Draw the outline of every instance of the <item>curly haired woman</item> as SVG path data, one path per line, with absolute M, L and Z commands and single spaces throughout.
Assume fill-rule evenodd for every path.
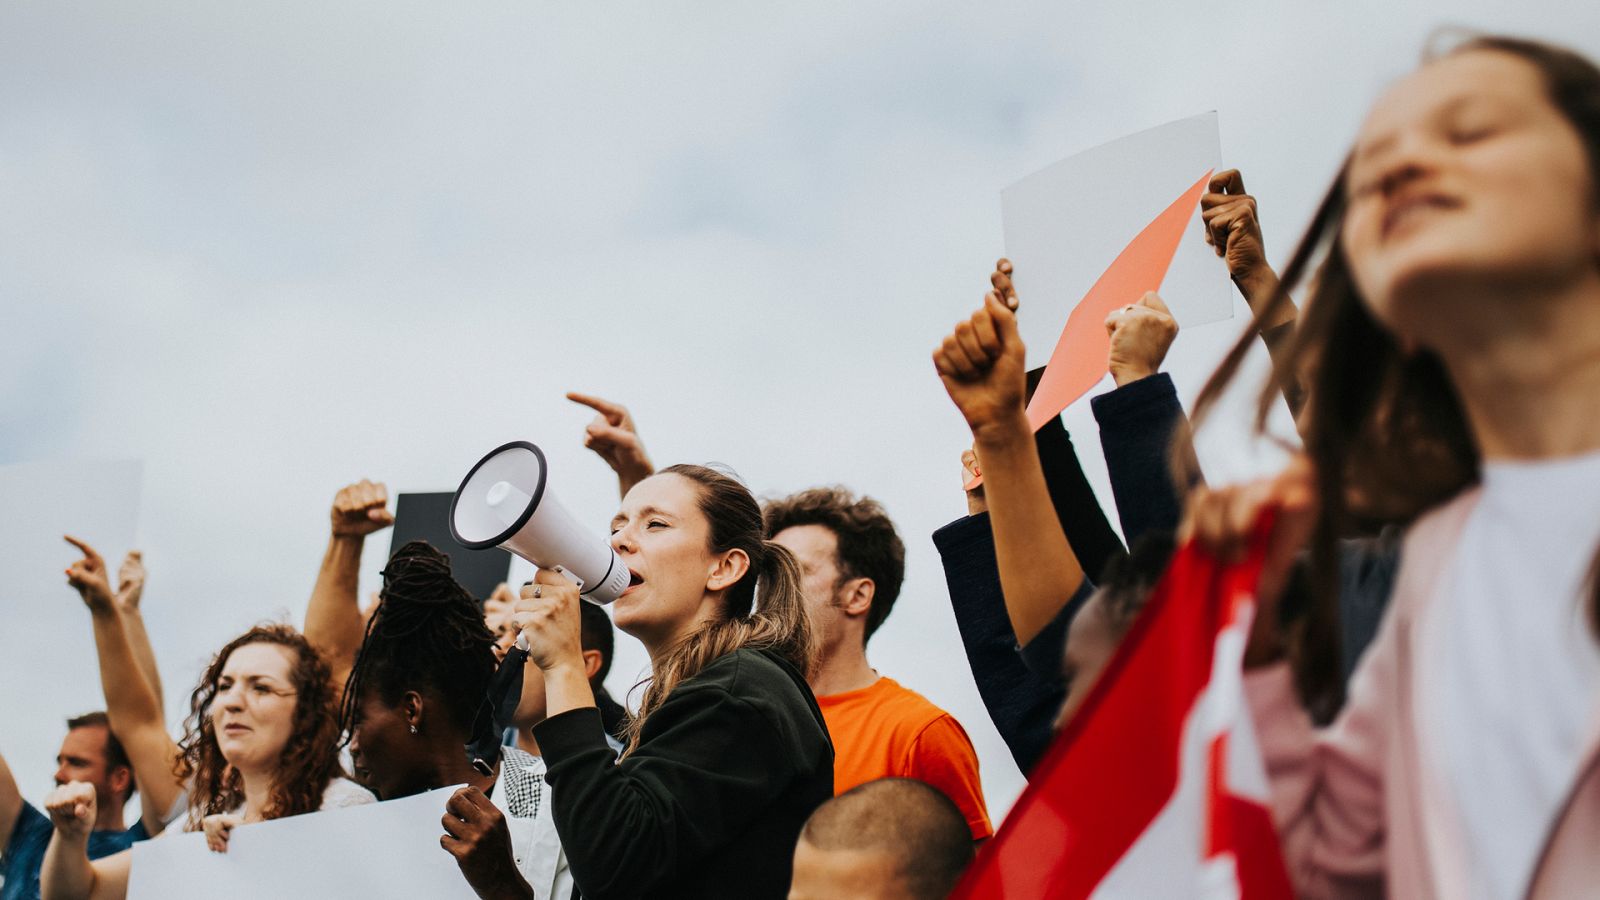
M 260 625 L 223 646 L 195 689 L 183 740 L 174 744 L 157 719 L 142 726 L 147 740 L 165 739 L 176 782 L 188 785 L 186 831 L 205 830 L 212 849 L 224 850 L 232 826 L 373 801 L 373 795 L 341 775 L 338 759 L 338 722 L 328 666 L 300 633 L 287 625 Z M 90 785 L 74 782 L 53 791 L 46 804 L 56 828 L 44 860 L 41 894 L 51 900 L 121 898 L 126 895 L 132 856 L 127 851 L 90 862 L 84 844 L 95 817 L 95 793 Z

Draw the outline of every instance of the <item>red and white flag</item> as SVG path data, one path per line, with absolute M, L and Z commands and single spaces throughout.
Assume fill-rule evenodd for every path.
M 952 896 L 1027 898 L 1124 897 L 1287 898 L 1293 896 L 1269 807 L 1268 786 L 1243 691 L 1241 667 L 1271 522 L 1263 522 L 1246 561 L 1227 565 L 1209 557 L 1191 543 L 1179 549 L 1146 606 L 1079 711 L 1038 764 L 1027 787 L 994 839 L 985 846 Z

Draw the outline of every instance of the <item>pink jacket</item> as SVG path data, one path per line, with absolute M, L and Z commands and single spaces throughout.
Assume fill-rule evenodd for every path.
M 1457 817 L 1428 743 L 1432 736 L 1420 727 L 1414 711 L 1418 695 L 1412 667 L 1418 651 L 1415 627 L 1479 494 L 1474 488 L 1417 521 L 1405 538 L 1402 568 L 1388 614 L 1352 678 L 1346 707 L 1328 728 L 1317 733 L 1296 698 L 1286 664 L 1248 672 L 1245 682 L 1271 786 L 1273 810 L 1291 876 L 1300 895 L 1315 897 L 1367 897 L 1387 895 L 1399 898 L 1454 898 L 1468 895 L 1470 874 L 1463 837 L 1456 832 Z M 1597 705 L 1574 788 L 1550 829 L 1528 893 L 1529 898 L 1600 896 L 1600 726 L 1600 709 Z

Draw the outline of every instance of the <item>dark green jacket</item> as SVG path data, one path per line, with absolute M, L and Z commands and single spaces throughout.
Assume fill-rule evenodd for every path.
M 607 745 L 597 709 L 569 710 L 535 726 L 534 733 L 547 767 L 554 821 L 583 898 L 681 897 L 782 898 L 787 895 L 795 842 L 808 815 L 833 795 L 833 751 L 824 720 L 802 675 L 772 652 L 743 649 L 718 659 L 675 689 L 645 723 L 638 748 L 619 763 Z

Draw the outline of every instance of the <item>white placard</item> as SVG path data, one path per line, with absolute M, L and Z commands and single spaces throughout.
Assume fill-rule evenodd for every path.
M 1021 303 L 1018 326 L 1026 344 L 1028 368 L 1046 365 L 1070 313 L 1128 243 L 1206 173 L 1220 166 L 1220 145 L 1217 114 L 1213 111 L 1133 134 L 1076 154 L 1015 183 L 1001 193 L 1006 254 L 1016 267 L 1014 280 Z M 1198 210 L 1188 225 L 1159 291 L 1181 326 L 1187 327 L 1229 318 L 1233 306 L 1225 264 L 1206 242 Z
M 401 799 L 262 822 L 234 828 L 226 854 L 210 852 L 201 833 L 163 836 L 134 845 L 128 899 L 133 900 L 181 900 L 185 898 L 225 898 L 229 900 L 346 900 L 353 897 L 409 897 L 472 900 L 476 897 L 453 857 L 440 846 L 441 820 L 448 799 L 460 786 L 452 786 Z

